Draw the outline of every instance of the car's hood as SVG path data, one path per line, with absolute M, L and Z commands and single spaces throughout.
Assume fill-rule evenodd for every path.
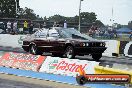
M 71 38 L 67 38 L 67 40 L 79 42 L 103 42 L 101 40 L 93 39 L 86 40 L 80 39 Z
M 77 39 L 77 41 L 86 42 L 91 42 L 89 41 L 94 42 L 98 42 L 99 41 L 100 43 L 100 40 L 95 39 L 84 34 L 80 35 L 77 35 L 73 34 L 71 38 L 73 38 L 71 39 L 76 41 Z

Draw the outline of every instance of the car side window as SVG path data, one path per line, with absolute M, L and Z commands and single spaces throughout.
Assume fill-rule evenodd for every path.
M 66 38 L 70 37 L 70 35 L 64 31 L 60 31 L 60 35 L 62 38 Z
M 58 30 L 52 29 L 50 31 L 49 29 L 48 37 L 55 38 L 59 38 L 59 33 L 56 31 Z
M 35 38 L 46 38 L 48 31 L 48 29 L 43 29 L 45 30 L 40 30 L 36 32 L 35 32 L 34 36 L 35 34 Z

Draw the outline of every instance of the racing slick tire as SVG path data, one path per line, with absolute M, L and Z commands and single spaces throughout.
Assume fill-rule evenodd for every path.
M 42 55 L 44 53 L 40 51 L 39 51 L 37 47 L 35 46 L 37 45 L 32 44 L 34 45 L 30 45 L 29 52 L 30 54 L 37 55 Z
M 92 57 L 94 61 L 99 61 L 102 56 L 102 54 L 92 54 Z
M 74 59 L 75 57 L 74 50 L 73 46 L 67 46 L 65 50 L 64 57 L 71 59 Z
M 83 76 L 82 75 L 77 77 L 76 78 L 76 82 L 80 85 L 84 85 L 87 81 L 87 79 Z

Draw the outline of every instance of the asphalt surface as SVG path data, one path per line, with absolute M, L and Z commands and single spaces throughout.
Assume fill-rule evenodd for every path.
M 132 58 L 128 57 L 127 57 L 121 56 L 123 57 L 102 57 L 99 62 L 100 62 L 100 65 L 105 66 L 110 66 L 108 67 L 118 69 L 132 71 Z M 92 57 L 90 56 L 78 56 L 75 58 L 77 58 L 81 60 L 87 60 L 92 61 Z
M 22 82 L 15 81 L 11 80 L 4 79 L 0 79 L 0 88 L 34 88 L 32 87 L 37 88 L 44 88 L 42 86 L 38 85 L 30 84 Z M 47 88 L 52 88 L 54 87 L 46 86 L 44 87 Z
M 0 88 L 85 88 L 87 87 L 79 86 L 72 85 L 60 83 L 48 81 L 36 79 L 23 77 L 20 77 L 12 75 L 0 74 Z

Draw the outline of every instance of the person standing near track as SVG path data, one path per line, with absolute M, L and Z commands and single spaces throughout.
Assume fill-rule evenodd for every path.
M 130 33 L 129 39 L 130 38 L 131 41 L 132 37 L 132 30 Z
M 64 24 L 64 28 L 67 28 L 67 23 L 65 19 Z
M 24 25 L 23 32 L 25 33 L 27 30 L 28 25 L 27 21 L 24 21 Z
M 16 34 L 17 32 L 17 21 L 14 21 L 13 26 L 13 33 Z
M 7 30 L 9 34 L 11 31 L 11 22 L 9 20 L 7 23 Z
M 29 30 L 29 34 L 32 34 L 33 32 L 33 22 L 31 22 L 30 25 Z

